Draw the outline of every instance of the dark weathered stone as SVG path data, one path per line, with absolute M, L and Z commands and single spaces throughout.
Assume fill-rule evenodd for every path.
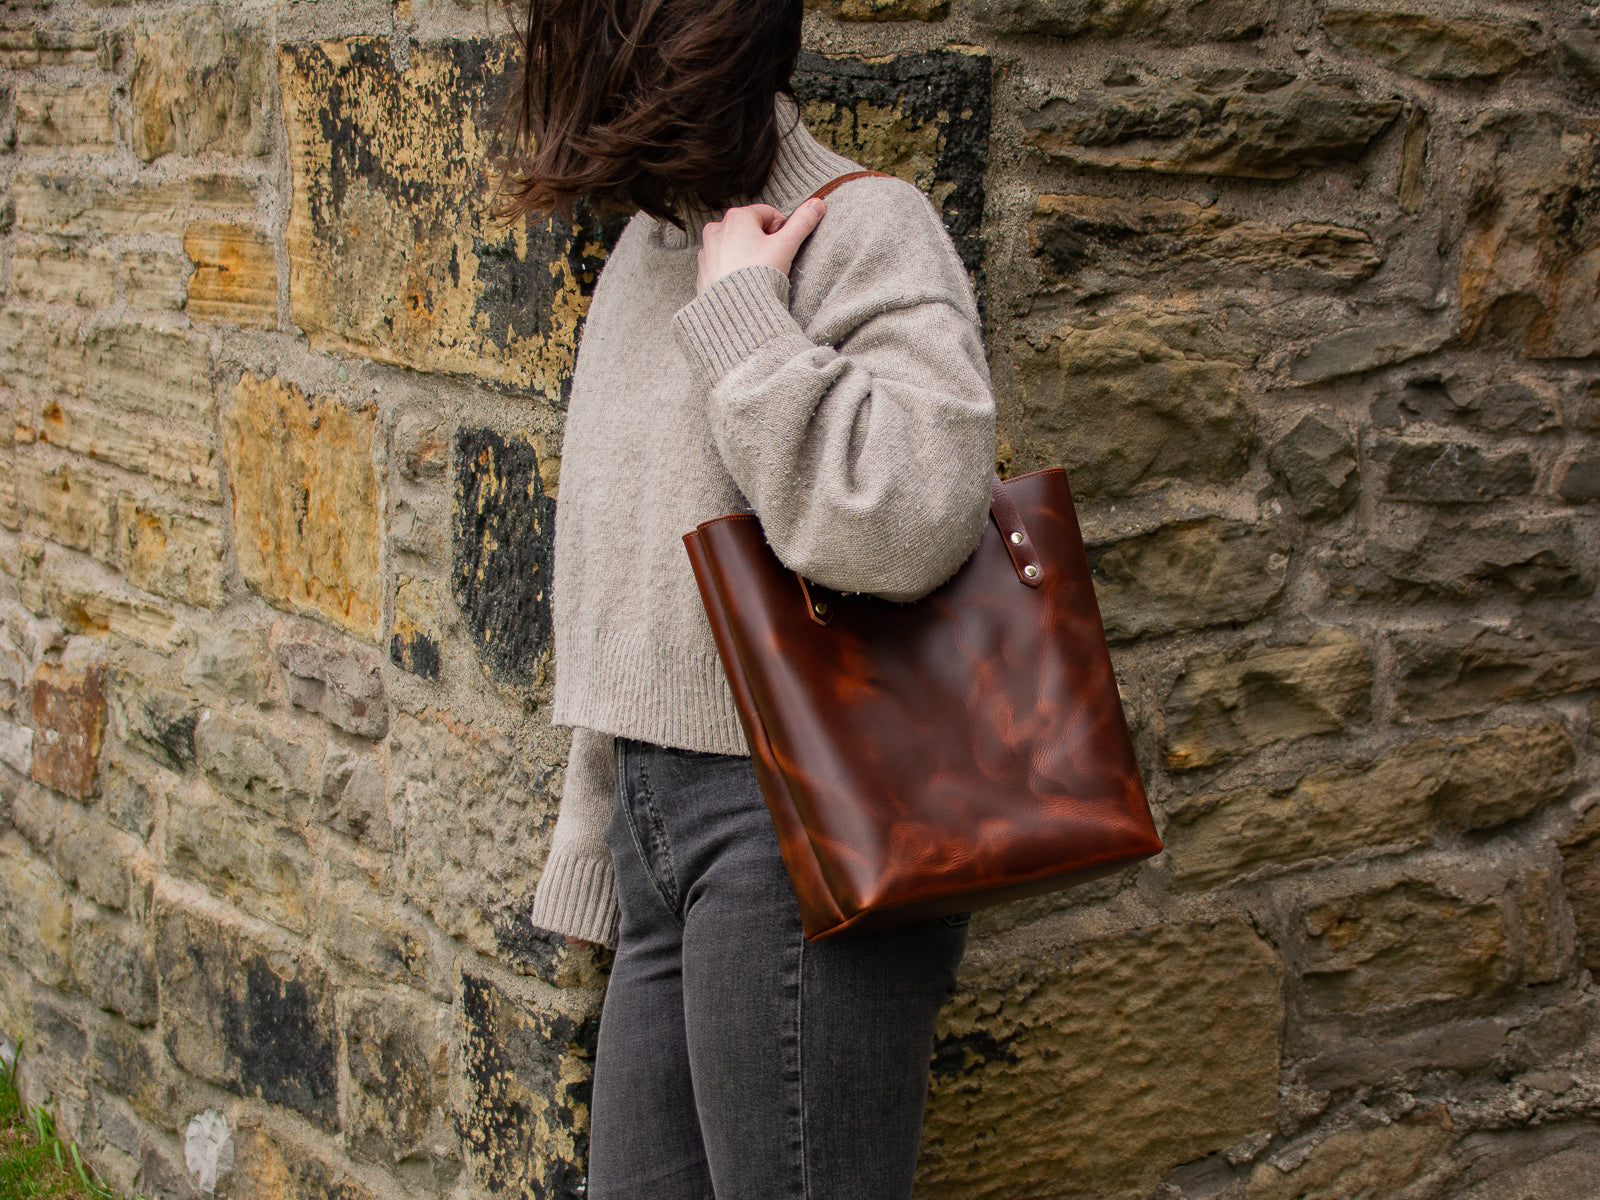
M 294 705 L 320 715 L 339 728 L 363 738 L 380 739 L 387 733 L 389 717 L 380 669 L 354 653 L 319 644 L 295 641 L 282 643 L 278 649 L 279 661 L 284 670 L 289 700 Z
M 136 1027 L 154 1023 L 157 1013 L 156 982 L 153 959 L 143 940 L 140 930 L 128 917 L 106 911 L 81 900 L 74 905 L 72 966 L 75 983 L 103 1009 L 118 1013 Z
M 1401 110 L 1401 101 L 1364 99 L 1349 80 L 1315 81 L 1270 68 L 1201 70 L 1185 82 L 1167 80 L 1142 86 L 1086 91 L 1077 99 L 1056 98 L 1021 116 L 1026 140 L 1054 159 L 1082 166 L 1262 178 L 1290 178 L 1305 168 L 1358 158 Z
M 1560 844 L 1563 861 L 1563 877 L 1567 898 L 1574 915 L 1584 963 L 1590 971 L 1600 971 L 1600 807 L 1593 807 L 1569 836 Z
M 1281 529 L 1212 517 L 1166 525 L 1151 532 L 1091 547 L 1089 554 L 1107 637 L 1120 639 L 1228 622 L 1251 620 L 1269 609 L 1281 591 L 1288 564 L 1289 541 Z
M 1364 231 L 1335 223 L 1302 221 L 1283 226 L 1238 217 L 1213 205 L 1207 207 L 1185 200 L 1042 194 L 1029 227 L 1031 252 L 1049 276 L 1072 279 L 1085 270 L 1112 271 L 1138 278 L 1255 282 L 1266 272 L 1282 283 L 1287 272 L 1291 278 L 1352 280 L 1369 277 L 1383 263 L 1383 256 Z
M 1561 421 L 1560 411 L 1553 397 L 1528 384 L 1515 381 L 1486 382 L 1473 372 L 1423 374 L 1381 394 L 1370 407 L 1373 424 L 1381 428 L 1410 432 L 1415 426 L 1442 425 L 1461 425 L 1488 432 L 1530 435 L 1558 429 Z
M 1600 205 L 1594 180 L 1600 159 L 1600 119 L 1537 111 L 1503 110 L 1489 112 L 1465 139 L 1461 185 L 1468 216 L 1461 240 L 1459 285 L 1462 307 L 1462 335 L 1465 340 L 1504 341 L 1534 358 L 1578 357 L 1600 353 Z
M 487 978 L 464 971 L 461 975 L 460 1011 L 466 1027 L 462 1049 L 467 1101 L 457 1120 L 473 1184 L 491 1193 L 575 1198 L 581 1194 L 587 1152 L 590 1069 L 599 1020 L 594 1017 L 580 1018 L 524 1005 Z
M 1252 439 L 1252 415 L 1242 400 L 1244 365 L 1253 360 L 1249 350 L 1202 320 L 1188 315 L 1135 311 L 1116 313 L 1091 329 L 1065 326 L 1039 350 L 1020 343 L 1017 350 L 1026 435 L 1035 455 L 1068 468 L 1076 496 L 1113 496 L 1152 491 L 1173 482 L 1232 483 L 1243 473 Z
M 279 79 L 295 195 L 286 231 L 292 318 L 317 348 L 430 370 L 469 375 L 559 401 L 567 393 L 579 330 L 601 265 L 622 224 L 583 216 L 576 229 L 556 220 L 493 222 L 490 167 L 493 156 L 490 113 L 511 73 L 515 39 L 472 38 L 395 47 L 387 39 L 354 37 L 279 47 Z M 409 65 L 396 69 L 397 50 Z
M 32 777 L 45 785 L 77 799 L 86 799 L 96 794 L 98 766 L 105 720 L 104 671 L 97 667 L 77 669 L 46 663 L 38 667 L 33 684 L 32 709 L 35 737 L 33 742 Z
M 1600 456 L 1590 455 L 1574 460 L 1563 469 L 1557 492 L 1563 499 L 1574 502 L 1585 502 L 1600 500 Z
M 980 25 L 1006 33 L 1039 34 L 1068 38 L 1136 36 L 1184 46 L 1200 40 L 1235 40 L 1257 36 L 1272 27 L 1277 8 L 1268 0 L 1203 0 L 1199 4 L 1182 0 L 1138 0 L 1132 4 L 1120 0 L 975 0 L 971 8 Z
M 1312 1006 L 1329 1012 L 1362 1012 L 1446 999 L 1459 999 L 1504 988 L 1514 977 L 1504 902 L 1498 898 L 1463 898 L 1427 882 L 1411 882 L 1315 906 L 1305 913 L 1305 989 Z
M 181 1068 L 238 1095 L 288 1106 L 331 1130 L 337 1123 L 337 1034 L 332 991 L 320 968 L 309 957 L 284 955 L 257 943 L 240 931 L 162 902 L 157 909 L 156 962 L 161 981 L 161 1020 L 166 1049 Z
M 930 194 L 967 268 L 981 284 L 983 260 L 982 223 L 990 122 L 991 62 L 986 55 L 944 51 L 898 55 L 885 59 L 831 58 L 803 50 L 792 83 L 808 127 L 823 142 L 869 167 L 902 176 Z
M 839 20 L 856 21 L 932 20 L 944 17 L 948 12 L 950 0 L 806 0 L 806 8 L 824 8 Z
M 1426 599 L 1473 600 L 1496 595 L 1520 597 L 1576 597 L 1590 594 L 1595 588 L 1595 572 L 1570 519 L 1545 517 L 1480 519 L 1415 511 L 1387 514 L 1370 531 L 1322 551 L 1322 563 L 1335 595 L 1410 601 Z
M 1537 25 L 1533 22 L 1479 13 L 1444 14 L 1367 4 L 1333 4 L 1324 10 L 1320 24 L 1336 44 L 1363 52 L 1407 73 L 1429 79 L 1452 80 L 1491 78 L 1501 75 L 1532 58 Z
M 145 1146 L 140 1162 L 140 1190 L 163 1200 L 206 1200 L 194 1184 L 187 1173 L 181 1157 L 181 1149 L 170 1150 L 153 1142 Z
M 441 666 L 440 635 L 441 614 L 440 589 L 435 581 L 403 575 L 397 579 L 393 613 L 392 632 L 389 647 L 391 662 L 425 679 L 439 679 Z M 541 482 L 551 463 L 547 460 L 539 464 Z
M 379 994 L 364 994 L 350 1002 L 344 1016 L 345 1058 L 352 1088 L 345 1124 L 346 1139 L 356 1157 L 384 1164 L 436 1153 L 449 1142 L 442 1118 L 449 1107 L 449 1010 L 396 991 Z
M 1360 487 L 1355 441 L 1348 429 L 1319 413 L 1308 413 L 1272 446 L 1270 456 L 1273 467 L 1282 475 L 1299 513 L 1310 518 L 1325 518 L 1340 515 L 1354 502 Z
M 1312 343 L 1297 354 L 1290 364 L 1290 379 L 1300 383 L 1318 383 L 1411 359 L 1438 349 L 1454 335 L 1454 325 L 1445 317 L 1419 316 L 1406 320 L 1365 325 L 1341 331 Z
M 1394 498 L 1435 503 L 1483 502 L 1505 496 L 1527 494 L 1533 489 L 1535 470 L 1529 453 L 1521 449 L 1487 450 L 1468 443 L 1379 436 L 1371 450 L 1386 493 Z
M 456 442 L 457 474 L 453 545 L 452 591 L 473 634 L 482 662 L 504 678 L 524 682 L 538 677 L 551 634 L 550 594 L 555 502 L 543 493 L 536 450 L 526 438 L 503 436 L 490 428 L 459 429 Z
M 191 698 L 153 686 L 141 673 L 116 667 L 109 674 L 111 726 L 120 741 L 145 753 L 161 766 L 180 771 L 195 764 L 194 736 L 199 717 L 199 705 Z
M 1174 770 L 1194 769 L 1277 741 L 1311 734 L 1336 732 L 1364 716 L 1369 708 L 1373 668 L 1370 656 L 1358 637 L 1346 630 L 1327 627 L 1302 645 L 1246 647 L 1234 652 L 1207 652 L 1190 656 L 1163 705 L 1167 720 L 1166 766 Z
M 157 1033 L 138 1030 L 120 1021 L 97 1022 L 91 1049 L 93 1078 L 130 1103 L 139 1116 L 158 1124 L 170 1124 L 176 1117 L 177 1103 Z
M 1435 719 L 1485 711 L 1507 701 L 1556 695 L 1600 686 L 1600 627 L 1578 621 L 1565 625 L 1518 624 L 1508 632 L 1473 622 L 1460 622 L 1446 627 L 1394 634 L 1396 676 L 1394 701 L 1400 713 L 1412 719 Z

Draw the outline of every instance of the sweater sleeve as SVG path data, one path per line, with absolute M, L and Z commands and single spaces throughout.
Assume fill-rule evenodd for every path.
M 823 250 L 806 283 L 826 295 L 804 327 L 789 311 L 789 278 L 769 266 L 741 268 L 718 280 L 677 313 L 674 329 L 681 348 L 709 383 L 708 416 L 722 462 L 762 522 L 768 541 L 784 565 L 833 590 L 872 593 L 893 600 L 912 600 L 936 588 L 964 562 L 976 544 L 987 516 L 994 447 L 995 410 L 982 340 L 965 277 L 943 230 L 928 208 L 926 221 L 911 213 L 891 245 L 847 232 Z
M 581 727 L 574 729 L 563 791 L 550 851 L 536 890 L 530 921 L 536 926 L 568 937 L 615 946 L 618 939 L 618 913 L 612 859 L 604 834 L 614 802 L 616 783 L 612 736 Z

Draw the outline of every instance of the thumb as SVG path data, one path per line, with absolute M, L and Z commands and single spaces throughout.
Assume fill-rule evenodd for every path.
M 780 239 L 780 243 L 792 255 L 810 234 L 815 230 L 826 210 L 825 202 L 817 197 L 808 200 L 792 213 L 782 227 L 773 236 Z

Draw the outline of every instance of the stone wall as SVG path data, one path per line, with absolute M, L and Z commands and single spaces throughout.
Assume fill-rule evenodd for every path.
M 1169 851 L 1119 879 L 978 915 L 961 989 L 941 1023 L 919 1196 L 1046 1200 L 1587 1198 L 1600 1171 L 1600 817 L 1595 730 L 1600 708 L 1600 8 L 1570 0 L 813 0 L 798 87 L 806 119 L 824 140 L 927 189 L 984 294 L 1006 472 L 1062 463 L 1071 469 L 1134 732 Z M 258 0 L 244 5 L 8 0 L 0 26 L 1 276 L 0 625 L 0 1027 L 20 1043 L 25 1083 L 115 1185 L 174 1200 L 581 1196 L 588 1074 L 607 960 L 538 935 L 525 920 L 562 784 L 566 734 L 550 727 L 548 568 L 566 387 L 586 304 L 617 223 L 496 225 L 482 210 L 491 181 L 484 113 L 509 62 L 503 19 L 444 0 Z M 221 1158 L 196 1151 L 208 1109 L 226 1125 Z

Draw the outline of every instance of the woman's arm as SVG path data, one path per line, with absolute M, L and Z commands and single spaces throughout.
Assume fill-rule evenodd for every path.
M 762 521 L 768 540 L 785 565 L 834 590 L 869 592 L 897 600 L 914 599 L 944 582 L 971 553 L 987 516 L 994 443 L 994 405 L 983 346 L 964 273 L 930 206 L 907 185 L 892 184 L 887 212 L 871 214 L 869 236 L 859 236 L 863 204 L 855 204 L 853 226 L 836 229 L 827 249 L 811 248 L 806 285 L 822 297 L 804 328 L 789 310 L 789 277 L 769 262 L 735 268 L 715 280 L 677 316 L 677 340 L 710 384 L 708 414 L 722 462 Z

